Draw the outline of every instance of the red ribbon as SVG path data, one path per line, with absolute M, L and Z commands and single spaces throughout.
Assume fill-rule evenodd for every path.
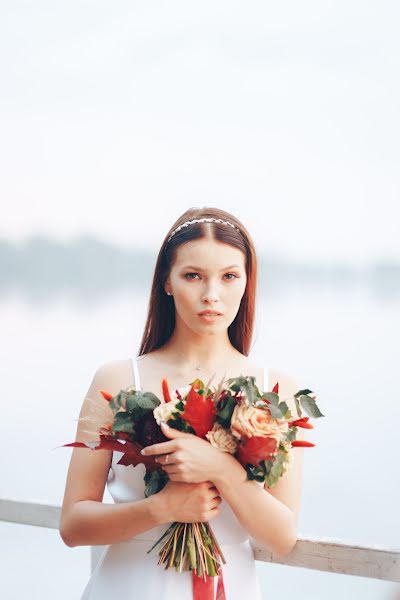
M 192 570 L 193 598 L 193 600 L 214 600 L 214 581 L 214 577 L 207 575 L 205 577 L 200 577 L 196 575 L 195 570 Z M 223 579 L 222 569 L 220 568 L 218 572 L 218 581 L 216 598 L 215 600 L 226 600 Z

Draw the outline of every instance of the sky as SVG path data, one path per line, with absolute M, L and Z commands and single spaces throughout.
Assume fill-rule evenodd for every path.
M 0 238 L 18 241 L 37 234 L 67 241 L 85 233 L 125 247 L 158 247 L 171 224 L 189 207 L 216 206 L 235 214 L 251 233 L 259 251 L 295 261 L 368 263 L 381 260 L 400 260 L 399 209 L 400 70 L 399 5 L 393 1 L 262 2 L 208 1 L 197 4 L 178 1 L 144 3 L 135 1 L 108 2 L 39 0 L 35 3 L 5 0 L 0 5 L 0 169 Z

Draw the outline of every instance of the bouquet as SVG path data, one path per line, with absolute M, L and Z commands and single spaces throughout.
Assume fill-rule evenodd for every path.
M 170 394 L 168 380 L 162 379 L 163 404 L 154 393 L 128 388 L 113 396 L 104 390 L 100 392 L 107 403 L 108 419 L 98 431 L 101 441 L 69 443 L 63 446 L 87 447 L 93 450 L 108 449 L 124 453 L 118 463 L 127 466 L 142 463 L 147 467 L 144 479 L 146 497 L 159 492 L 167 484 L 168 476 L 153 456 L 143 456 L 140 449 L 167 440 L 160 427 L 162 422 L 173 428 L 201 437 L 223 452 L 230 452 L 246 470 L 248 479 L 266 483 L 270 489 L 291 466 L 290 448 L 296 446 L 311 447 L 316 445 L 306 440 L 295 440 L 299 428 L 313 429 L 308 417 L 317 418 L 323 416 L 317 405 L 312 391 L 308 389 L 299 390 L 294 396 L 297 417 L 293 417 L 287 403 L 279 398 L 279 387 L 278 382 L 271 392 L 261 393 L 255 383 L 255 376 L 241 376 L 221 381 L 216 388 L 205 385 L 200 378 Z M 220 598 L 224 598 L 221 567 L 225 559 L 209 523 L 175 523 L 171 524 L 162 537 L 150 548 L 149 553 L 162 542 L 158 564 L 164 564 L 166 569 L 173 567 L 180 572 L 192 570 L 193 584 L 199 586 L 200 577 L 206 583 L 210 577 L 219 576 Z

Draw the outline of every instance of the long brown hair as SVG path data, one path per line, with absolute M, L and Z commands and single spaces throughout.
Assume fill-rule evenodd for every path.
M 168 296 L 165 291 L 164 285 L 176 258 L 178 247 L 187 242 L 209 236 L 215 240 L 226 243 L 241 250 L 245 254 L 246 286 L 237 315 L 228 328 L 228 336 L 233 346 L 245 356 L 249 354 L 253 334 L 257 275 L 257 258 L 253 242 L 248 232 L 244 226 L 235 216 L 221 209 L 209 207 L 202 208 L 191 208 L 184 212 L 174 223 L 166 235 L 159 252 L 154 272 L 146 322 L 138 356 L 146 354 L 162 346 L 170 338 L 175 326 L 175 308 L 172 296 Z M 172 236 L 171 240 L 167 241 L 173 230 L 186 221 L 200 218 L 214 218 L 228 221 L 241 231 L 217 222 L 195 223 L 181 229 Z

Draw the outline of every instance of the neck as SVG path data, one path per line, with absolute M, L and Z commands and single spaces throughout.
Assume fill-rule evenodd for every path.
M 215 334 L 199 335 L 185 327 L 180 327 L 177 322 L 173 333 L 167 342 L 163 345 L 163 351 L 167 353 L 170 357 L 184 368 L 193 368 L 200 367 L 200 371 L 214 371 L 218 365 L 222 367 L 231 363 L 233 358 L 237 358 L 240 352 L 233 347 L 229 338 L 227 330 Z

